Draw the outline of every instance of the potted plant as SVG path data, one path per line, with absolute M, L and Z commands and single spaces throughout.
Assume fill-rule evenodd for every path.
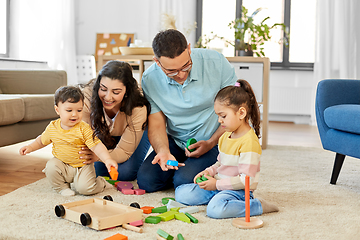
M 270 26 L 265 22 L 271 17 L 264 18 L 259 24 L 254 24 L 254 17 L 263 9 L 261 8 L 256 9 L 249 17 L 248 14 L 248 9 L 242 5 L 242 14 L 241 18 L 237 18 L 227 25 L 231 28 L 235 30 L 234 36 L 235 42 L 225 41 L 235 47 L 235 56 L 253 56 L 254 52 L 258 57 L 264 57 L 265 55 L 263 46 L 265 42 L 271 40 L 270 30 L 280 26 L 285 33 L 286 37 L 283 38 L 287 47 L 288 44 L 288 35 L 286 31 L 286 26 L 282 23 L 276 23 Z

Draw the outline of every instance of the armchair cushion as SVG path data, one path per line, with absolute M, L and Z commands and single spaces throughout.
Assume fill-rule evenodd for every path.
M 324 119 L 326 124 L 329 128 L 347 132 L 351 133 L 360 134 L 360 124 L 355 124 L 355 120 L 356 122 L 360 117 L 360 105 L 350 104 L 339 104 L 341 105 L 336 105 L 329 107 L 327 107 L 324 111 Z

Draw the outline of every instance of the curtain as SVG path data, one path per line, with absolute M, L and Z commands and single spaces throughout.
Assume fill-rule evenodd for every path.
M 77 83 L 76 59 L 75 38 L 75 24 L 74 1 L 70 0 L 30 0 L 11 0 L 10 5 L 10 58 L 25 60 L 46 61 L 51 69 L 64 70 L 67 72 L 68 84 L 72 85 Z
M 188 42 L 191 43 L 196 43 L 195 36 L 196 24 L 195 19 L 196 21 L 196 1 L 192 0 L 181 0 L 183 1 L 175 0 L 159 0 L 159 8 L 158 8 L 160 19 L 161 24 L 160 28 L 163 30 L 169 28 L 167 24 L 165 24 L 167 17 L 173 17 L 175 21 L 175 25 L 176 29 L 183 33 L 187 39 Z M 191 47 L 194 47 L 194 44 L 192 44 Z
M 320 80 L 332 78 L 351 79 L 360 79 L 360 16 L 359 12 L 360 8 L 360 1 L 356 0 L 317 0 L 316 39 L 316 51 L 314 67 L 313 105 L 312 118 L 312 124 L 315 125 L 315 95 L 317 84 Z

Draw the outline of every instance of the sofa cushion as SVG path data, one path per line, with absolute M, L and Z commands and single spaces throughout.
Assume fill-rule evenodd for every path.
M 25 114 L 25 108 L 24 101 L 21 97 L 17 96 L 10 96 L 6 94 L 0 94 L 0 126 L 5 125 L 13 124 L 16 123 L 20 121 L 24 118 Z
M 358 123 L 360 119 L 360 105 L 350 104 L 342 104 L 340 105 L 336 105 L 326 108 L 324 112 L 324 118 L 325 122 L 329 127 L 337 130 L 344 131 L 357 134 L 360 134 L 360 124 L 358 124 Z
M 25 114 L 23 119 L 21 120 L 24 122 L 30 121 L 34 121 L 57 118 L 57 115 L 54 109 L 54 94 L 6 94 L 12 96 L 17 96 L 22 98 L 24 102 L 25 108 Z

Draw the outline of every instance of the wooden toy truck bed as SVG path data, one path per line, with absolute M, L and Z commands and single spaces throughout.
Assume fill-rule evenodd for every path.
M 101 230 L 125 224 L 136 221 L 142 219 L 142 210 L 140 209 L 113 202 L 109 200 L 97 198 L 90 199 L 72 202 L 59 205 L 55 206 L 55 212 L 57 216 L 89 227 L 97 230 Z

